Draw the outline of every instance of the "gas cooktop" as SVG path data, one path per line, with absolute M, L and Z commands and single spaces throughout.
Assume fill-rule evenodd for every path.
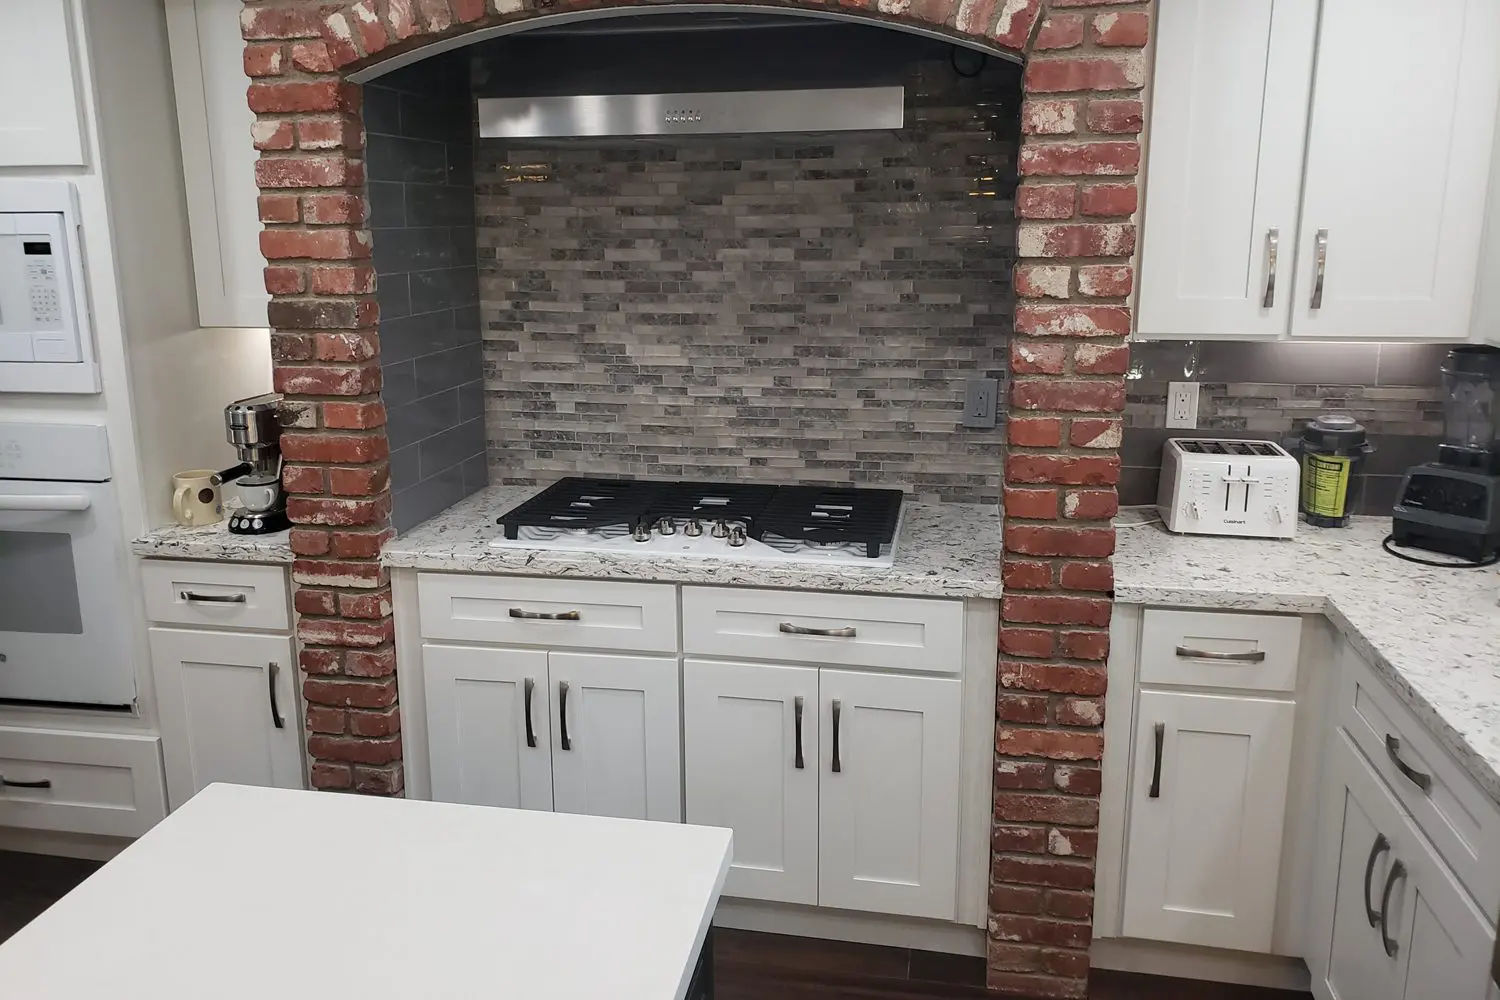
M 849 561 L 890 566 L 898 534 L 903 494 L 899 490 L 730 483 L 679 482 L 567 477 L 504 514 L 496 521 L 504 529 L 490 546 L 774 560 Z

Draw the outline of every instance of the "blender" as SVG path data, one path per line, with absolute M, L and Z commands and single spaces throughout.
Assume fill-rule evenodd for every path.
M 284 530 L 290 526 L 281 481 L 282 464 L 279 443 L 281 432 L 278 409 L 282 397 L 275 392 L 232 402 L 224 411 L 227 441 L 237 450 L 241 462 L 216 476 L 239 501 L 238 509 L 231 513 L 228 529 L 233 534 L 264 534 Z
M 1500 348 L 1467 345 L 1450 351 L 1442 367 L 1444 391 L 1444 441 L 1439 447 L 1438 461 L 1411 468 L 1406 474 L 1394 513 L 1391 542 L 1461 557 L 1469 562 L 1437 565 L 1488 565 L 1500 560 Z

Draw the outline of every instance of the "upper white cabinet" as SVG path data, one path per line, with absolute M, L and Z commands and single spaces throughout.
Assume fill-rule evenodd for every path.
M 264 261 L 259 250 L 258 190 L 254 174 L 257 155 L 250 133 L 254 116 L 245 97 L 249 80 L 243 71 L 243 43 L 240 24 L 241 0 L 165 0 L 183 162 L 200 324 L 206 327 L 263 327 L 267 325 Z
M 1326 0 L 1322 3 L 1257 0 L 1227 4 L 1204 0 L 1161 0 L 1158 28 L 1143 231 L 1139 333 L 1145 337 L 1470 339 L 1482 242 L 1500 88 L 1500 8 L 1488 0 L 1435 0 L 1416 9 L 1395 0 Z
M 1291 262 L 1302 176 L 1302 159 L 1317 22 L 1316 4 L 1268 0 L 1162 0 L 1158 17 L 1156 62 L 1151 104 L 1147 212 L 1142 253 L 1139 328 L 1142 335 L 1192 337 L 1208 334 L 1241 337 L 1275 337 L 1285 332 L 1291 312 Z
M 80 166 L 86 163 L 72 35 L 72 12 L 70 0 L 7 0 L 3 7 L 4 29 L 4 56 L 0 60 L 0 127 L 0 167 Z
M 1307 157 L 1303 215 L 1297 255 L 1299 277 L 1292 332 L 1296 336 L 1466 339 L 1473 305 L 1493 142 L 1493 127 L 1500 90 L 1500 7 L 1491 0 L 1430 0 L 1416 8 L 1390 0 L 1323 0 Z

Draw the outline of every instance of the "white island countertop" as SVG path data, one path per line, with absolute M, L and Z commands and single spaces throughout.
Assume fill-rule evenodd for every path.
M 1347 529 L 1321 528 L 1300 524 L 1292 541 L 1174 535 L 1155 525 L 1120 529 L 1114 563 L 1116 601 L 1137 604 L 1325 614 L 1487 792 L 1500 802 L 1500 576 L 1495 569 L 1437 569 L 1406 562 L 1384 552 L 1379 543 L 1390 530 L 1391 518 L 1355 518 Z
M 472 1000 L 491 997 L 541 1000 L 673 1000 L 686 994 L 731 858 L 731 831 L 716 828 L 314 792 L 212 784 L 0 947 L 0 995 L 31 1000 L 334 1000 Z
M 490 486 L 387 543 L 381 557 L 384 565 L 436 571 L 706 584 L 925 596 L 999 598 L 1001 593 L 1002 520 L 997 506 L 970 504 L 926 504 L 906 502 L 893 566 L 870 565 L 859 560 L 832 562 L 739 560 L 730 555 L 701 558 L 670 554 L 640 555 L 628 552 L 586 552 L 489 546 L 489 542 L 501 533 L 495 519 L 542 488 L 535 486 Z

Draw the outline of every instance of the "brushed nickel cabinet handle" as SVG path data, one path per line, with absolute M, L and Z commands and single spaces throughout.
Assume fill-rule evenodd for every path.
M 841 704 L 840 699 L 832 699 L 832 754 L 831 771 L 838 774 L 842 771 L 840 746 Z
M 572 747 L 567 722 L 567 701 L 569 690 L 569 683 L 565 681 L 558 681 L 559 701 L 560 747 L 562 751 L 571 751 Z
M 190 603 L 196 603 L 243 604 L 247 603 L 247 595 L 243 593 L 228 595 L 221 595 L 201 594 L 187 590 L 179 591 L 179 600 Z
M 277 699 L 277 681 L 279 670 L 279 664 L 275 662 L 269 662 L 267 671 L 268 681 L 268 697 L 270 712 L 273 724 L 276 729 L 284 729 L 285 723 L 279 711 Z
M 1279 239 L 1279 229 L 1272 228 L 1267 230 L 1266 243 L 1266 257 L 1267 273 L 1261 306 L 1268 309 L 1274 306 L 1278 261 Z
M 1165 723 L 1154 723 L 1154 756 L 1152 777 L 1147 797 L 1154 799 L 1160 797 L 1160 788 L 1162 764 L 1164 745 Z
M 526 678 L 523 685 L 524 693 L 524 716 L 526 744 L 528 748 L 537 748 L 537 741 L 533 724 L 532 709 L 534 690 L 534 679 Z
M 805 769 L 805 763 L 803 749 L 803 726 L 804 700 L 803 696 L 795 696 L 794 701 L 794 718 L 795 746 L 794 765 L 796 769 Z
M 1401 741 L 1397 736 L 1388 733 L 1385 737 L 1384 743 L 1387 754 L 1402 775 L 1424 792 L 1430 792 L 1432 781 L 1431 775 L 1417 770 L 1408 765 L 1400 756 Z
M 1380 918 L 1380 913 L 1372 907 L 1370 897 L 1371 881 L 1375 864 L 1379 856 L 1390 848 L 1390 843 L 1383 834 L 1378 834 L 1371 847 L 1365 866 L 1363 890 L 1363 903 L 1369 925 L 1373 928 L 1378 925 Z
M 1239 662 L 1257 663 L 1262 662 L 1268 657 L 1265 651 L 1251 651 L 1234 653 L 1218 651 L 1200 650 L 1182 646 L 1176 646 L 1175 655 L 1180 658 L 1189 658 Z
M 581 621 L 581 615 L 579 611 L 575 610 L 560 612 L 539 612 L 527 611 L 520 608 L 510 608 L 508 612 L 509 617 L 516 619 L 543 621 Z
M 851 626 L 838 628 L 817 628 L 798 626 L 787 622 L 779 623 L 779 631 L 784 634 L 829 637 L 847 637 L 851 638 L 857 636 L 857 629 Z
M 1316 232 L 1315 243 L 1315 280 L 1311 298 L 1310 307 L 1315 310 L 1322 308 L 1328 248 L 1328 229 L 1321 229 Z
M 1379 929 L 1383 948 L 1388 957 L 1394 958 L 1399 950 L 1398 943 L 1389 936 L 1388 919 L 1389 904 L 1394 886 L 1397 881 L 1405 876 L 1406 872 L 1404 864 L 1399 859 L 1392 862 L 1382 894 L 1379 924 Z

